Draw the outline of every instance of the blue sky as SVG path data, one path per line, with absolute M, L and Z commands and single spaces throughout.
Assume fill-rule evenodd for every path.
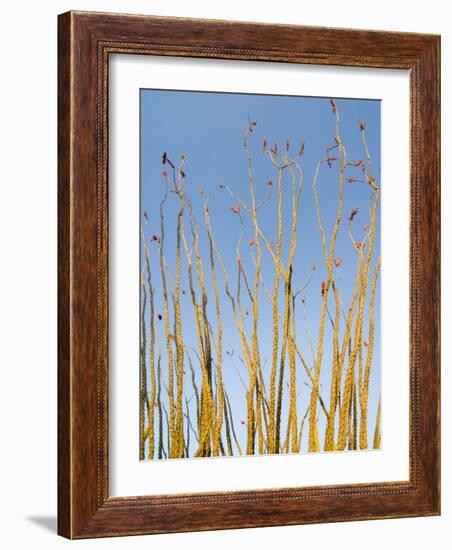
M 317 225 L 312 182 L 318 160 L 325 158 L 326 148 L 334 145 L 335 121 L 328 98 L 156 90 L 141 90 L 141 221 L 145 211 L 150 219 L 144 226 L 146 238 L 160 234 L 159 204 L 164 192 L 161 157 L 164 150 L 175 163 L 185 154 L 186 187 L 201 229 L 201 253 L 205 255 L 205 268 L 208 273 L 207 239 L 203 230 L 203 202 L 208 196 L 212 230 L 219 250 L 234 282 L 236 278 L 236 245 L 240 230 L 238 218 L 229 210 L 237 204 L 220 185 L 226 185 L 249 203 L 247 163 L 243 148 L 243 137 L 249 120 L 255 119 L 257 124 L 249 139 L 257 202 L 273 191 L 272 197 L 259 211 L 260 223 L 269 240 L 276 236 L 276 192 L 266 184 L 269 178 L 276 182 L 276 171 L 267 156 L 262 156 L 262 142 L 265 137 L 271 147 L 276 141 L 282 151 L 288 138 L 294 155 L 301 142 L 306 142 L 301 164 L 305 176 L 300 206 L 293 283 L 295 289 L 301 288 L 312 274 L 311 282 L 305 292 L 306 324 L 302 314 L 302 303 L 298 303 L 297 334 L 299 347 L 309 365 L 313 363 L 309 343 L 308 332 L 316 345 L 321 299 L 321 282 L 326 279 L 319 229 Z M 380 154 L 380 102 L 375 100 L 335 98 L 340 117 L 340 133 L 350 161 L 365 159 L 358 120 L 366 122 L 366 135 L 376 176 L 379 183 Z M 236 429 L 241 434 L 243 446 L 245 432 L 241 421 L 246 419 L 244 392 L 240 377 L 247 381 L 246 369 L 241 360 L 240 346 L 229 302 L 225 294 L 222 273 L 218 271 L 224 329 L 224 348 L 234 354 L 224 356 L 223 374 L 233 410 Z M 338 234 L 336 253 L 343 263 L 336 278 L 346 310 L 350 300 L 357 269 L 357 254 L 348 237 L 344 222 Z M 337 210 L 337 168 L 323 165 L 320 171 L 318 189 L 323 221 L 327 235 L 331 234 Z M 365 184 L 344 184 L 344 218 L 355 207 L 360 211 L 352 224 L 356 240 L 365 234 L 363 228 L 369 221 L 367 212 L 371 189 Z M 380 385 L 380 294 L 378 285 L 376 300 L 376 334 L 369 408 L 369 432 L 372 436 Z M 176 220 L 179 204 L 178 197 L 170 193 L 165 207 L 166 229 L 165 254 L 170 272 L 174 274 Z M 263 375 L 269 375 L 272 329 L 270 304 L 261 289 L 259 330 L 261 357 L 269 359 Z M 181 299 L 185 345 L 196 347 L 195 331 L 191 301 L 188 293 Z M 329 378 L 332 350 L 331 328 L 328 322 L 326 327 L 321 394 L 329 401 Z M 245 225 L 241 254 L 246 269 L 252 274 L 253 264 L 248 240 L 253 237 L 251 224 L 244 215 Z M 157 247 L 150 253 L 156 293 L 156 312 L 162 312 L 161 287 Z M 309 390 L 304 384 L 306 377 L 299 365 L 299 419 L 304 414 L 309 398 Z M 272 285 L 273 262 L 268 253 L 263 252 L 263 272 L 269 289 Z M 287 199 L 284 206 L 286 258 L 291 206 Z M 380 241 L 378 228 L 372 268 L 379 255 Z M 211 299 L 208 310 L 213 325 L 215 320 L 214 303 Z M 359 177 L 359 169 L 349 169 L 347 177 Z M 320 437 L 323 443 L 323 419 L 319 414 Z M 306 450 L 307 425 L 303 437 L 302 450 Z M 187 376 L 188 398 L 193 393 Z M 334 304 L 332 299 L 328 306 L 334 316 Z M 162 372 L 166 378 L 166 365 L 163 359 Z M 185 277 L 181 288 L 189 288 Z M 311 264 L 317 264 L 317 270 L 312 273 Z M 283 185 L 290 186 L 287 174 Z M 367 333 L 367 314 L 363 333 Z

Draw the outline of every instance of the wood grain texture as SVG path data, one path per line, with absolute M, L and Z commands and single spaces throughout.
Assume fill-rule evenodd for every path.
M 439 372 L 440 326 L 440 245 L 439 80 L 440 40 L 438 36 L 406 33 L 397 33 L 111 14 L 71 12 L 59 16 L 59 128 L 58 137 L 59 235 L 58 262 L 59 308 L 58 325 L 59 471 L 58 531 L 62 536 L 73 538 L 264 526 L 439 514 L 440 505 Z M 406 482 L 150 497 L 108 497 L 108 56 L 113 53 L 182 56 L 406 69 L 410 70 L 411 131 L 410 322 L 410 480 Z
M 69 270 L 70 266 L 70 192 L 69 187 L 71 179 L 70 170 L 70 129 L 71 95 L 70 72 L 70 33 L 59 32 L 58 39 L 58 118 L 59 122 L 58 129 L 58 532 L 67 534 L 71 533 L 70 522 L 70 514 L 66 512 L 71 509 L 71 472 L 70 449 L 71 420 L 70 401 L 70 366 L 71 362 L 70 327 L 70 303 L 71 299 Z M 66 14 L 60 17 L 60 26 L 67 26 L 70 15 Z

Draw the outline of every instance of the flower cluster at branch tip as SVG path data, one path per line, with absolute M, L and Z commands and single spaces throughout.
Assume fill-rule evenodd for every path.
M 326 160 L 326 161 L 330 169 L 332 166 L 331 162 L 336 161 L 337 159 L 337 157 L 332 157 L 328 156 Z
M 174 170 L 175 167 L 173 163 L 169 158 L 166 151 L 162 155 L 162 163 L 164 166 L 167 162 Z
M 357 160 L 359 161 L 355 161 L 349 164 L 354 167 L 361 167 L 362 174 L 364 175 L 366 171 L 365 163 L 361 160 Z
M 357 214 L 358 216 L 359 210 L 357 208 L 353 208 L 351 212 L 349 217 L 349 221 L 353 221 L 354 218 Z

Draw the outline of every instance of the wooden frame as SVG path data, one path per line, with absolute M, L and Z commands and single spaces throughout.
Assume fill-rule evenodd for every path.
M 58 319 L 58 460 L 58 533 L 69 538 L 79 538 L 368 519 L 436 515 L 440 509 L 440 339 L 440 94 L 440 37 L 429 35 L 213 21 L 112 14 L 70 12 L 59 16 L 58 193 L 59 222 L 58 267 L 59 314 Z M 405 482 L 149 497 L 108 497 L 108 239 L 108 131 L 107 120 L 108 60 L 111 53 L 202 57 L 299 63 L 408 69 L 410 73 L 411 133 L 410 325 L 410 480 Z

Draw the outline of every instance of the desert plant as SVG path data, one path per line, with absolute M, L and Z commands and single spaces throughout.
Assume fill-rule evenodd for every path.
M 365 134 L 365 123 L 359 124 L 365 160 L 348 160 L 346 145 L 342 137 L 339 110 L 334 100 L 330 100 L 334 129 L 334 141 L 317 164 L 313 175 L 312 196 L 304 190 L 303 141 L 295 154 L 291 155 L 289 139 L 281 149 L 276 142 L 270 149 L 265 138 L 263 145 L 264 158 L 276 177 L 266 181 L 270 192 L 264 195 L 256 183 L 253 151 L 257 120 L 248 121 L 243 137 L 243 149 L 247 170 L 247 198 L 226 184 L 219 185 L 233 203 L 229 209 L 239 231 L 235 244 L 235 266 L 228 266 L 216 236 L 218 230 L 211 219 L 209 195 L 198 188 L 202 198 L 201 212 L 193 198 L 185 166 L 189 161 L 184 153 L 176 163 L 168 153 L 163 153 L 163 193 L 158 211 L 159 235 L 147 235 L 149 218 L 146 212 L 142 231 L 143 270 L 141 274 L 140 413 L 140 458 L 152 459 L 320 451 L 320 430 L 324 427 L 323 450 L 368 449 L 369 397 L 375 352 L 375 312 L 380 263 L 376 249 L 380 195 Z M 299 223 L 302 201 L 313 200 L 320 239 L 325 275 L 320 287 L 318 327 L 315 339 L 311 333 L 306 299 L 316 291 L 313 280 L 321 273 L 314 264 L 303 286 L 294 286 L 304 257 L 299 245 Z M 224 351 L 225 317 L 230 316 L 239 350 L 237 355 L 247 375 L 238 374 L 244 393 L 246 419 L 238 422 L 234 408 L 237 392 L 229 384 L 232 354 Z M 344 214 L 344 196 L 351 184 L 363 186 L 370 190 L 368 221 L 363 237 L 354 237 L 358 208 Z M 329 229 L 323 218 L 319 188 L 325 169 L 337 174 L 333 196 L 336 212 Z M 347 302 L 341 288 L 343 277 L 337 249 L 340 232 L 347 236 L 356 254 L 356 265 L 347 265 L 347 282 L 352 290 Z M 270 323 L 269 361 L 262 355 L 261 326 Z M 376 415 L 372 447 L 380 448 L 380 401 Z M 276 194 L 275 207 L 263 223 L 262 209 Z M 262 316 L 263 295 L 270 306 L 270 319 Z M 193 325 L 195 343 L 186 334 L 184 323 Z M 161 273 L 156 285 L 153 275 L 154 263 Z M 308 430 L 306 449 L 303 442 L 305 424 Z M 173 195 L 177 206 L 168 202 Z M 327 344 L 331 357 L 324 351 Z M 330 385 L 325 389 L 323 379 Z

